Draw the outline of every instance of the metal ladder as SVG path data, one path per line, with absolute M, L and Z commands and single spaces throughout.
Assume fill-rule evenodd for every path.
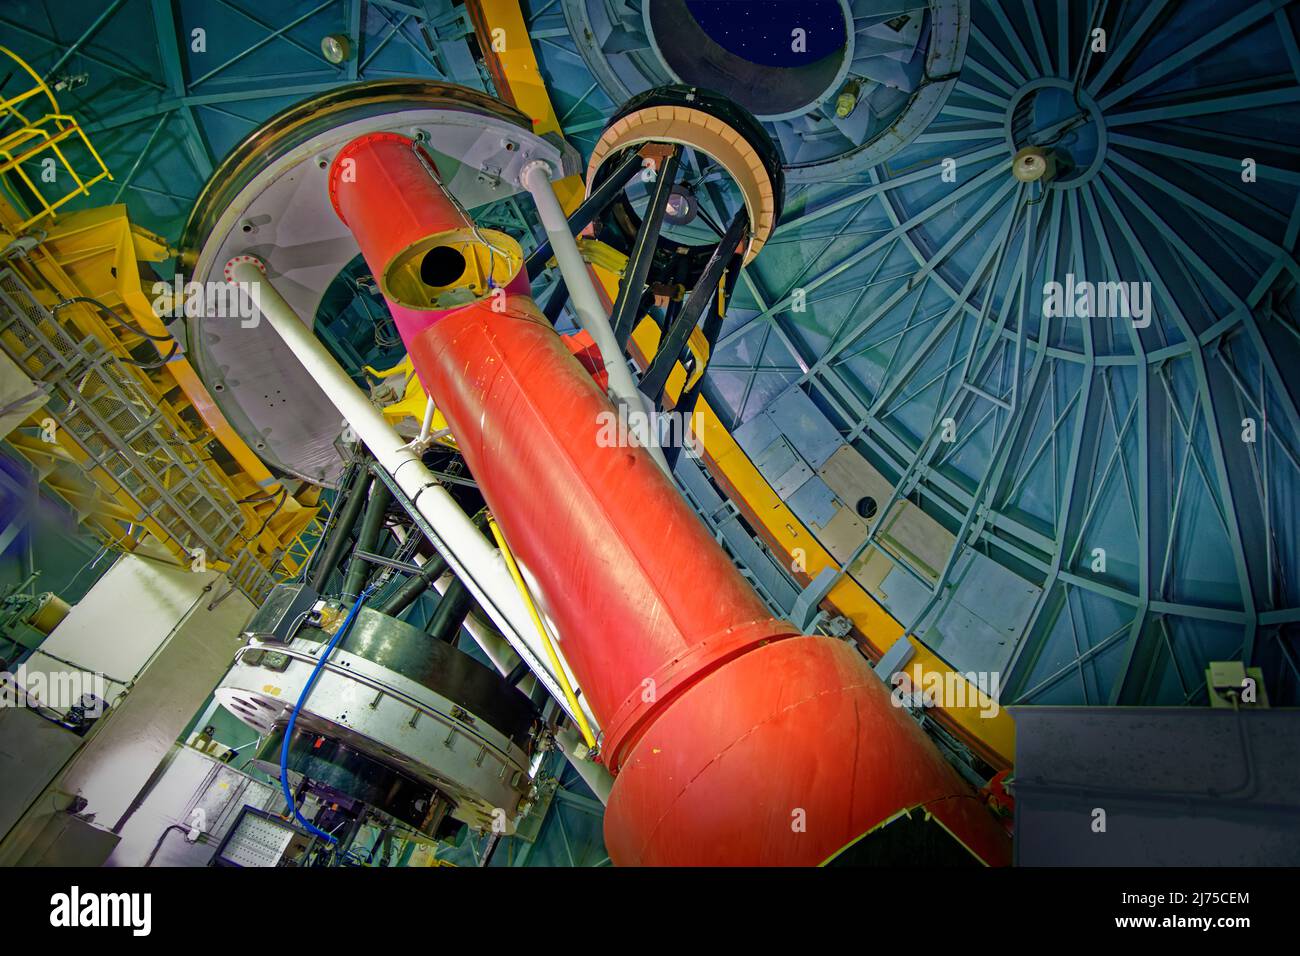
M 40 414 L 53 421 L 58 442 L 69 451 L 90 480 L 126 495 L 138 510 L 138 520 L 183 561 L 202 550 L 208 563 L 237 561 L 244 521 L 238 502 L 208 467 L 200 450 L 170 420 L 144 391 L 133 368 L 92 337 L 77 339 L 39 301 L 37 295 L 11 267 L 0 268 L 0 348 L 47 392 L 50 400 Z

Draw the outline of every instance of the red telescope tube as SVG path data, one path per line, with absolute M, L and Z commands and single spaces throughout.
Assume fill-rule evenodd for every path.
M 923 806 L 976 855 L 990 863 L 1007 863 L 1010 850 L 1000 827 L 852 646 L 828 637 L 800 635 L 789 622 L 775 619 L 645 450 L 617 441 L 616 410 L 526 295 L 510 295 L 499 312 L 486 300 L 438 313 L 412 313 L 399 325 L 419 375 L 451 428 L 476 481 L 520 561 L 529 569 L 562 640 L 560 645 L 603 730 L 602 755 L 616 779 L 605 816 L 605 844 L 617 864 L 818 865 L 901 811 Z M 368 153 L 384 175 L 331 176 L 331 196 L 377 276 L 411 243 L 449 229 L 453 206 L 407 144 Z M 360 157 L 365 151 L 354 142 L 343 153 Z
M 403 341 L 409 342 L 419 331 L 443 314 L 445 310 L 427 310 L 403 297 L 398 287 L 396 263 L 427 248 L 446 247 L 454 233 L 471 231 L 474 225 L 461 208 L 432 178 L 437 169 L 430 155 L 412 139 L 395 133 L 377 132 L 354 139 L 335 156 L 328 173 L 329 194 L 334 210 L 355 235 L 367 237 L 360 248 L 373 276 L 378 280 Z M 529 290 L 527 275 L 521 272 L 505 287 L 512 292 L 527 294 Z

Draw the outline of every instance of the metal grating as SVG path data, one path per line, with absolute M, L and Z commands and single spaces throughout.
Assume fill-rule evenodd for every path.
M 106 476 L 138 506 L 141 521 L 147 516 L 187 553 L 202 548 L 211 562 L 250 557 L 239 545 L 244 519 L 236 500 L 206 465 L 200 453 L 153 402 L 130 367 L 93 338 L 77 340 L 40 303 L 30 287 L 11 268 L 0 270 L 0 347 L 51 395 L 44 411 L 85 456 L 78 464 L 93 481 Z M 262 576 L 271 577 L 259 567 Z

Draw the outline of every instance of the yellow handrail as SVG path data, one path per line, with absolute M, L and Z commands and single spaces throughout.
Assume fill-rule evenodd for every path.
M 57 101 L 52 92 L 39 75 L 19 56 L 4 46 L 0 46 L 0 54 L 6 55 L 17 63 L 33 80 L 35 85 L 31 89 L 12 97 L 0 99 L 0 108 L 16 115 L 24 124 L 28 122 L 16 108 L 16 104 L 42 92 L 50 102 L 52 113 L 58 113 L 59 109 Z
M 561 688 L 577 722 L 583 738 L 589 749 L 593 751 L 597 749 L 597 741 L 569 682 L 559 655 L 551 640 L 549 632 L 540 614 L 514 557 L 495 519 L 489 515 L 488 522 L 492 534 L 506 562 L 509 572 L 525 603 L 535 626 L 542 640 Z
M 53 93 L 37 73 L 20 57 L 7 48 L 0 45 L 0 53 L 16 62 L 33 80 L 34 87 L 9 97 L 0 97 L 0 124 L 9 119 L 17 120 L 16 128 L 0 135 L 0 176 L 13 172 L 41 208 L 17 225 L 17 229 L 23 229 L 45 216 L 55 217 L 55 211 L 77 195 L 89 195 L 89 187 L 105 179 L 113 179 L 105 163 L 75 118 L 61 112 Z M 22 166 L 47 149 L 53 152 L 76 185 L 75 189 L 51 201 L 44 196 Z M 83 179 L 58 143 L 74 138 L 78 138 L 98 168 Z M 43 93 L 50 105 L 50 111 L 35 120 L 30 120 L 18 109 L 18 105 Z M 22 205 L 30 205 L 15 194 Z

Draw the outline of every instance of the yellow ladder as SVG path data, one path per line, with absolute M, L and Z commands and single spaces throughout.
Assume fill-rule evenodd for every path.
M 102 159 L 75 118 L 62 112 L 51 89 L 25 61 L 6 47 L 0 46 L 0 52 L 18 65 L 20 78 L 24 73 L 32 80 L 32 86 L 6 98 L 0 98 L 0 175 L 25 216 L 15 226 L 19 232 L 46 216 L 54 219 L 56 210 L 79 195 L 89 196 L 89 187 L 111 176 Z M 76 186 L 56 196 L 46 196 L 26 168 L 34 162 L 42 164 L 42 173 L 36 177 L 41 183 L 58 182 L 64 173 Z M 69 147 L 77 147 L 86 157 L 87 171 L 79 172 L 69 158 Z M 33 108 L 47 108 L 41 115 L 30 119 L 20 107 L 32 114 Z M 57 165 L 45 166 L 44 159 L 57 160 Z

